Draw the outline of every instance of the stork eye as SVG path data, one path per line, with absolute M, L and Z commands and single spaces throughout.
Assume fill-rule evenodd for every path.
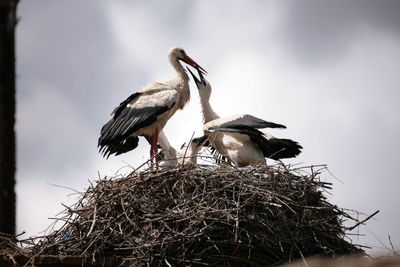
M 185 55 L 186 54 L 184 50 L 182 49 L 179 50 L 181 54 Z

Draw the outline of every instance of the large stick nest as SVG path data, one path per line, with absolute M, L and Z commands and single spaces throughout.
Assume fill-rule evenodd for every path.
M 243 169 L 219 166 L 208 166 L 165 168 L 155 171 L 133 172 L 128 177 L 98 180 L 95 186 L 89 187 L 74 206 L 68 207 L 58 220 L 65 222 L 61 228 L 42 238 L 32 249 L 32 254 L 71 255 L 80 255 L 94 258 L 112 255 L 134 266 L 151 265 L 195 265 L 199 264 L 228 266 L 265 266 L 287 262 L 297 258 L 318 255 L 336 256 L 361 251 L 358 247 L 348 242 L 345 236 L 345 228 L 342 224 L 347 215 L 343 210 L 327 202 L 323 194 L 324 190 L 329 189 L 329 184 L 320 181 L 318 174 L 312 169 L 289 170 L 283 165 L 278 165 Z

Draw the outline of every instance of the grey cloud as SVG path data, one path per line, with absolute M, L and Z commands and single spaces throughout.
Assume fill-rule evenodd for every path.
M 92 129 L 100 125 L 97 106 L 104 106 L 112 92 L 112 82 L 108 79 L 99 79 L 110 74 L 113 66 L 113 54 L 114 48 L 107 24 L 101 7 L 88 2 L 77 5 L 72 5 L 64 1 L 23 1 L 19 6 L 20 22 L 17 29 L 17 71 L 18 75 L 17 86 L 17 98 L 18 102 L 17 117 L 18 149 L 18 174 L 20 178 L 30 178 L 35 172 L 56 177 L 68 169 L 81 167 L 87 165 L 90 160 L 90 155 L 96 152 L 96 136 L 90 137 L 93 133 Z M 111 106 L 107 111 L 107 115 L 111 110 Z M 75 153 L 78 148 L 80 153 Z
M 309 63 L 325 63 L 333 62 L 337 60 L 348 53 L 352 43 L 358 39 L 359 35 L 366 32 L 387 31 L 395 33 L 396 35 L 400 34 L 400 2 L 395 0 L 373 1 L 375 0 L 329 1 L 308 0 L 304 1 L 286 1 L 287 7 L 284 13 L 285 19 L 283 30 L 284 43 L 304 62 Z
M 75 2 L 75 4 L 65 1 L 21 1 L 19 14 L 23 14 L 17 33 L 19 45 L 18 54 L 18 96 L 21 101 L 29 101 L 29 97 L 34 93 L 31 88 L 33 83 L 43 81 L 57 90 L 75 104 L 75 108 L 81 111 L 81 116 L 86 117 L 88 123 L 98 126 L 100 122 L 96 120 L 98 107 L 108 107 L 107 115 L 113 108 L 107 106 L 109 99 L 115 92 L 115 87 L 128 88 L 132 86 L 126 79 L 126 69 L 121 68 L 115 42 L 103 6 L 95 1 Z M 135 74 L 135 81 L 139 82 L 145 77 L 145 73 L 141 72 L 140 67 L 128 70 Z

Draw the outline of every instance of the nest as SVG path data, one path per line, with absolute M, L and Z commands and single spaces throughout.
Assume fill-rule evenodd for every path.
M 268 266 L 288 262 L 298 258 L 317 255 L 334 256 L 362 252 L 359 247 L 350 243 L 345 237 L 346 229 L 342 224 L 344 219 L 349 217 L 345 211 L 329 203 L 323 195 L 324 190 L 330 189 L 330 184 L 320 181 L 318 174 L 313 168 L 289 170 L 285 165 L 268 166 L 240 169 L 213 165 L 192 167 L 162 168 L 157 171 L 134 172 L 123 178 L 101 179 L 87 189 L 76 204 L 66 209 L 57 220 L 64 223 L 62 227 L 43 237 L 31 249 L 31 254 L 83 256 L 95 260 L 101 257 L 113 257 L 115 261 L 125 266 L 181 265 L 254 266 Z

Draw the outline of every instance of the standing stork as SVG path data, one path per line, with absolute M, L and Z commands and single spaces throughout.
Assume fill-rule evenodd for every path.
M 197 86 L 200 97 L 204 122 L 203 129 L 208 138 L 210 145 L 229 160 L 239 167 L 264 163 L 266 157 L 276 160 L 283 158 L 288 158 L 297 156 L 301 151 L 301 146 L 296 142 L 289 139 L 284 139 L 276 138 L 269 134 L 265 134 L 257 129 L 268 128 L 286 128 L 286 126 L 263 120 L 247 114 L 244 114 L 220 118 L 217 113 L 213 110 L 209 102 L 211 94 L 211 85 L 203 76 L 199 70 L 200 81 L 188 68 Z
M 150 84 L 130 96 L 116 107 L 112 113 L 112 118 L 102 127 L 98 143 L 99 150 L 102 155 L 107 158 L 112 154 L 118 155 L 130 151 L 137 147 L 138 143 L 138 136 L 146 136 L 150 137 L 150 155 L 152 159 L 157 153 L 158 134 L 163 128 L 172 115 L 179 109 L 183 109 L 190 97 L 189 78 L 180 62 L 181 60 L 195 68 L 200 72 L 207 73 L 204 69 L 197 64 L 194 60 L 190 58 L 182 48 L 176 47 L 169 50 L 168 57 L 171 64 L 175 70 L 177 75 L 175 79 L 164 82 L 158 82 Z

